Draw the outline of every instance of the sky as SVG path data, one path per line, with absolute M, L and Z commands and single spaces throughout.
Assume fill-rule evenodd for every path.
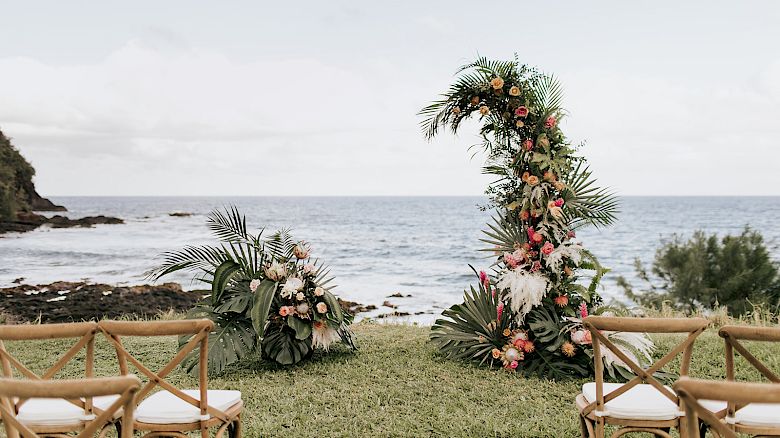
M 560 126 L 571 140 L 579 143 L 600 183 L 623 195 L 780 195 L 780 1 L 533 2 L 521 1 L 298 1 L 292 2 L 214 1 L 0 1 L 0 128 L 35 166 L 37 187 L 43 195 L 480 195 L 491 180 L 480 172 L 483 157 L 467 150 L 478 141 L 474 127 L 427 142 L 420 133 L 418 111 L 448 87 L 457 68 L 481 55 L 505 60 L 513 57 L 554 75 L 563 83 L 568 114 Z

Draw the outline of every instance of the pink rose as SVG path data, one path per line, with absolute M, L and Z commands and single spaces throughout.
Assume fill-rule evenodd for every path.
M 541 262 L 539 261 L 535 261 L 532 266 L 531 271 L 532 272 L 536 272 L 540 270 L 541 268 Z
M 536 234 L 534 228 L 532 227 L 528 227 L 527 230 L 527 232 L 529 240 L 532 240 L 534 235 Z
M 317 312 L 323 314 L 327 312 L 328 310 L 328 308 L 326 304 L 322 302 L 321 302 L 317 304 L 316 307 Z
M 525 117 L 528 115 L 529 111 L 525 106 L 519 106 L 515 111 L 515 115 L 519 117 Z
M 290 313 L 290 308 L 287 306 L 282 306 L 279 310 L 279 315 L 283 317 L 285 317 L 289 315 Z
M 574 238 L 576 237 L 576 233 L 574 231 L 570 231 L 567 233 L 567 237 L 570 238 Z
M 518 261 L 509 253 L 504 253 L 503 259 L 505 264 L 506 264 L 511 267 L 510 268 L 514 269 L 518 265 Z
M 261 280 L 257 279 L 254 279 L 250 282 L 249 287 L 252 292 L 255 292 L 261 283 Z
M 510 368 L 514 370 L 515 369 L 518 367 L 518 362 L 516 361 L 512 361 L 509 365 Z
M 497 320 L 500 321 L 503 313 L 504 307 L 504 303 L 500 301 L 497 307 Z
M 543 237 L 542 234 L 538 233 L 535 233 L 532 237 L 532 241 L 537 244 L 541 243 L 543 241 Z
M 533 149 L 534 145 L 533 141 L 529 139 L 525 139 L 527 140 L 523 141 L 522 145 L 527 151 L 531 151 Z
M 549 116 L 545 121 L 545 127 L 549 129 L 555 126 L 557 121 L 555 117 L 553 116 Z
M 579 311 L 581 318 L 586 318 L 588 315 L 588 311 L 587 306 L 584 302 L 582 303 L 581 303 L 579 307 Z
M 547 242 L 542 246 L 541 250 L 543 254 L 548 255 L 554 251 L 554 246 L 551 242 Z
M 564 204 L 564 200 L 562 198 L 558 198 L 560 199 L 555 200 L 554 205 L 558 207 L 562 207 Z

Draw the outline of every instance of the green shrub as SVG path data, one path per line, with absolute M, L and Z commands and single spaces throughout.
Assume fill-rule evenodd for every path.
M 714 309 L 724 305 L 732 316 L 741 316 L 753 311 L 756 306 L 776 310 L 780 296 L 780 277 L 778 273 L 778 264 L 771 258 L 760 233 L 747 227 L 739 236 L 728 235 L 720 239 L 715 235 L 707 235 L 702 231 L 696 231 L 688 241 L 676 235 L 657 250 L 650 273 L 639 259 L 634 260 L 637 274 L 648 287 L 636 292 L 624 277 L 619 277 L 618 282 L 624 289 L 627 297 L 639 304 L 648 307 L 659 308 L 665 303 L 678 310 L 689 312 Z

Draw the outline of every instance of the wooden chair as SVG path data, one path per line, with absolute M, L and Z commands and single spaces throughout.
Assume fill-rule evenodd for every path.
M 719 331 L 719 335 L 725 340 L 725 356 L 727 381 L 735 381 L 735 351 L 741 356 L 772 384 L 780 383 L 780 377 L 771 370 L 751 353 L 740 341 L 780 342 L 780 328 L 771 327 L 723 326 Z M 734 431 L 752 435 L 759 435 L 780 436 L 780 404 L 772 404 L 779 402 L 751 403 L 735 400 L 728 403 L 725 412 L 718 416 Z
M 114 401 L 93 419 L 85 419 L 81 424 L 77 438 L 93 437 L 97 432 L 102 437 L 107 429 L 106 426 L 113 423 L 115 417 L 121 413 L 122 417 L 129 426 L 121 428 L 120 438 L 133 438 L 132 420 L 135 394 L 141 383 L 137 377 L 130 375 L 129 376 L 70 380 L 21 380 L 4 378 L 0 379 L 0 412 L 8 438 L 33 438 L 41 436 L 53 436 L 47 432 L 36 433 L 34 429 L 19 420 L 15 408 L 14 400 L 38 400 L 43 399 L 82 400 L 98 397 L 109 397 Z M 56 436 L 67 436 L 57 432 Z
M 18 372 L 21 377 L 35 381 L 52 379 L 83 350 L 85 350 L 84 378 L 93 378 L 94 356 L 94 341 L 98 323 L 90 322 L 82 323 L 30 325 L 0 325 L 0 361 L 4 378 L 14 378 L 14 372 Z M 40 434 L 64 434 L 81 430 L 85 421 L 99 415 L 114 403 L 116 396 L 104 396 L 69 399 L 59 398 L 41 398 L 32 400 L 18 399 L 8 409 L 13 408 L 17 421 L 23 424 L 29 429 Z M 5 341 L 27 341 L 49 339 L 75 339 L 75 341 L 51 367 L 39 375 L 31 370 L 6 349 Z
M 702 402 L 710 403 L 717 401 L 726 402 L 730 405 L 736 404 L 753 406 L 757 405 L 780 406 L 780 385 L 764 383 L 750 383 L 727 381 L 716 382 L 705 380 L 681 378 L 673 387 L 682 401 L 688 419 L 694 421 L 688 421 L 689 436 L 696 436 L 699 432 L 696 419 L 702 420 L 706 424 L 722 438 L 736 438 L 737 434 L 728 424 L 724 422 Z M 772 431 L 766 428 L 765 432 L 757 432 L 766 436 L 776 436 L 777 430 Z M 780 420 L 775 416 L 776 421 Z
M 200 430 L 202 438 L 208 437 L 210 429 L 216 427 L 216 438 L 222 437 L 226 431 L 233 437 L 241 437 L 240 418 L 243 406 L 240 391 L 208 390 L 207 368 L 208 364 L 208 336 L 214 326 L 210 320 L 183 320 L 177 321 L 139 322 L 101 321 L 98 326 L 115 348 L 121 374 L 129 374 L 128 362 L 148 378 L 148 382 L 140 389 L 136 397 L 137 403 L 135 414 L 134 429 L 146 432 L 145 437 L 171 436 L 176 437 L 187 437 L 186 432 Z M 168 363 L 158 371 L 153 371 L 126 349 L 122 342 L 123 337 L 175 336 L 191 335 L 190 339 Z M 181 390 L 164 379 L 195 349 L 199 347 L 199 388 L 192 390 Z M 157 385 L 163 390 L 149 395 Z
M 606 424 L 620 426 L 611 436 L 615 438 L 631 432 L 648 432 L 658 436 L 671 438 L 670 429 L 678 428 L 682 438 L 686 438 L 685 419 L 679 399 L 672 389 L 658 381 L 653 375 L 682 353 L 680 375 L 684 376 L 688 373 L 693 346 L 696 337 L 706 329 L 708 322 L 700 318 L 632 318 L 589 316 L 582 321 L 591 334 L 594 357 L 595 382 L 586 383 L 575 401 L 579 411 L 583 437 L 604 438 Z M 602 331 L 645 333 L 688 333 L 687 338 L 645 370 L 609 340 Z M 608 349 L 635 373 L 636 377 L 624 384 L 604 382 L 604 366 L 602 358 L 602 348 Z

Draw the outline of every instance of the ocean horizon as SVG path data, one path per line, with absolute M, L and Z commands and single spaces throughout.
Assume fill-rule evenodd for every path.
M 291 227 L 295 238 L 311 242 L 314 255 L 330 265 L 338 287 L 333 291 L 343 298 L 379 308 L 368 317 L 399 311 L 410 314 L 405 320 L 429 324 L 445 308 L 460 301 L 464 289 L 476 282 L 469 264 L 477 270 L 488 268 L 493 261 L 478 250 L 485 246 L 480 240 L 492 213 L 478 208 L 488 202 L 483 196 L 56 196 L 49 199 L 68 208 L 68 217 L 100 215 L 115 216 L 126 220 L 124 225 L 99 225 L 92 228 L 56 229 L 45 227 L 24 234 L 8 234 L 0 238 L 0 287 L 8 287 L 22 277 L 27 284 L 44 284 L 56 281 L 84 281 L 122 285 L 149 283 L 144 274 L 158 263 L 160 253 L 188 246 L 214 242 L 205 223 L 207 214 L 213 209 L 235 204 L 247 216 L 248 227 L 256 232 L 260 227 L 270 232 L 282 227 Z M 611 270 L 603 280 L 600 292 L 606 300 L 626 301 L 615 280 L 622 275 L 639 287 L 633 266 L 636 257 L 649 266 L 661 241 L 677 234 L 687 238 L 696 230 L 722 235 L 739 233 L 746 226 L 762 231 L 773 259 L 780 260 L 780 231 L 772 225 L 780 209 L 780 197 L 714 196 L 623 196 L 617 224 L 603 229 L 586 228 L 578 231 L 578 239 Z M 179 282 L 186 289 L 204 288 L 183 272 L 160 280 Z M 176 218 L 169 214 L 184 212 L 192 215 Z

